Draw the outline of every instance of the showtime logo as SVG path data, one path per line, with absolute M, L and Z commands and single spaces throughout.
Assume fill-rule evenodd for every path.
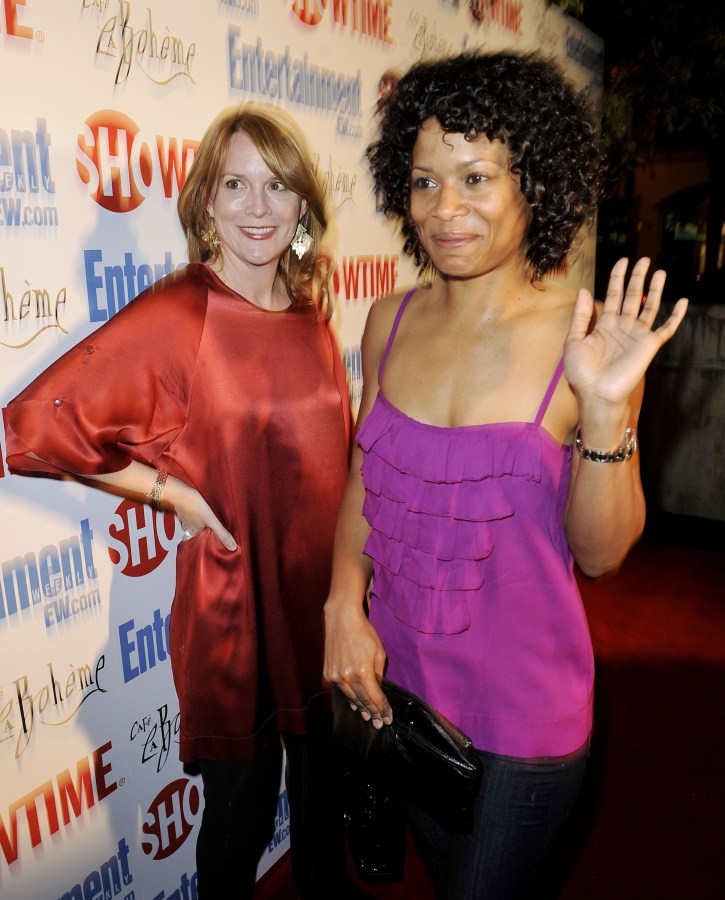
M 398 275 L 399 254 L 379 255 L 365 255 L 342 257 L 342 267 L 335 266 L 332 273 L 332 282 L 335 294 L 339 296 L 344 288 L 344 295 L 347 303 L 374 299 L 394 292 Z
M 180 778 L 165 786 L 152 802 L 144 819 L 142 830 L 146 840 L 142 840 L 141 846 L 144 853 L 155 860 L 165 859 L 174 854 L 184 843 L 191 833 L 201 808 L 200 792 L 198 786 L 186 778 Z
M 471 17 L 478 23 L 485 23 L 494 22 L 505 29 L 517 35 L 522 35 L 523 5 L 522 0 L 469 0 L 468 6 Z
M 64 769 L 52 779 L 48 779 L 20 798 L 10 803 L 5 817 L 0 816 L 0 849 L 8 866 L 18 861 L 21 850 L 21 842 L 28 839 L 32 848 L 53 843 L 50 838 L 60 831 L 61 825 L 68 827 L 73 820 L 84 818 L 84 813 L 116 791 L 123 780 L 117 782 L 112 779 L 112 764 L 103 758 L 113 748 L 110 741 L 77 762 L 75 778 L 69 769 Z
M 3 10 L 5 29 L 8 35 L 32 40 L 34 36 L 32 28 L 18 22 L 18 13 L 17 6 L 26 6 L 26 0 L 6 0 L 0 5 L 0 27 L 3 21 Z
M 335 23 L 358 33 L 372 37 L 382 42 L 389 43 L 393 42 L 389 32 L 391 18 L 390 11 L 392 0 L 293 0 L 291 11 L 303 24 L 314 26 L 320 24 L 327 9 L 331 5 Z
M 147 504 L 139 504 L 125 499 L 117 508 L 108 527 L 109 545 L 108 551 L 111 561 L 125 575 L 131 577 L 141 577 L 155 570 L 160 565 L 177 542 L 177 520 L 171 513 L 153 510 Z
M 292 4 L 292 12 L 299 20 L 305 24 L 313 26 L 317 25 L 321 22 L 327 7 L 328 0 L 295 0 Z
M 199 145 L 199 141 L 158 136 L 147 138 L 142 135 L 138 125 L 128 116 L 116 110 L 106 109 L 93 113 L 84 123 L 77 140 L 76 165 L 80 179 L 88 188 L 88 192 L 99 205 L 110 212 L 125 213 L 135 210 L 156 187 L 169 199 L 181 190 Z

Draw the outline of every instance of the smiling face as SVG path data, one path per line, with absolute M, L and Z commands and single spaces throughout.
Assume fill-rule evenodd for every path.
M 300 218 L 306 212 L 307 204 L 300 196 L 287 189 L 269 168 L 250 137 L 245 132 L 236 132 L 230 141 L 228 154 L 215 194 L 207 205 L 208 214 L 214 219 L 221 243 L 223 268 L 231 267 L 235 270 L 257 270 L 268 267 L 276 271 L 279 260 L 288 249 L 293 238 Z
M 461 133 L 445 134 L 436 119 L 429 119 L 420 127 L 412 155 L 410 201 L 410 215 L 421 243 L 439 272 L 451 278 L 474 278 L 502 268 L 515 268 L 518 272 L 525 263 L 525 239 L 529 215 L 527 202 L 520 189 L 518 179 L 510 173 L 508 150 L 501 141 L 492 142 L 483 137 L 468 142 Z

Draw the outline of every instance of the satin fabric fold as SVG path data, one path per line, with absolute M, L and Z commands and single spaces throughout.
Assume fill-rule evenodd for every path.
M 329 708 L 331 699 L 321 683 L 323 649 L 322 606 L 328 593 L 334 525 L 347 473 L 351 421 L 344 372 L 332 332 L 311 307 L 273 312 L 260 309 L 224 285 L 208 267 L 194 263 L 150 289 L 60 359 L 10 403 L 6 419 L 8 460 L 11 471 L 91 474 L 119 471 L 133 459 L 164 469 L 197 488 L 235 538 L 239 548 L 230 554 L 209 530 L 178 546 L 176 590 L 172 608 L 170 642 L 172 668 L 181 711 L 181 759 L 247 759 L 278 729 L 302 734 L 316 708 Z M 47 462 L 27 457 L 30 450 Z

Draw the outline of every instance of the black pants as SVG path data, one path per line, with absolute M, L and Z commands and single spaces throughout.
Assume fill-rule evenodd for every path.
M 205 804 L 197 846 L 198 900 L 246 900 L 253 897 L 257 864 L 274 831 L 282 757 L 281 743 L 274 741 L 253 760 L 241 762 L 200 761 Z M 302 900 L 356 897 L 356 892 L 345 870 L 342 783 L 343 764 L 341 751 L 332 735 L 330 718 L 325 718 L 324 724 L 304 736 L 283 734 L 287 757 L 286 782 L 290 813 L 290 831 L 293 874 Z

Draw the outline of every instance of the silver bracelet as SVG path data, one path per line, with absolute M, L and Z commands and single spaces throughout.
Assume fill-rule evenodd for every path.
M 157 472 L 156 480 L 151 490 L 147 495 L 149 498 L 151 507 L 155 510 L 160 510 L 164 492 L 165 485 L 167 478 L 167 472 L 160 468 Z
M 636 437 L 634 430 L 628 427 L 625 432 L 624 439 L 620 447 L 612 451 L 604 451 L 585 447 L 582 441 L 581 429 L 577 430 L 575 441 L 576 449 L 582 459 L 596 462 L 609 463 L 623 462 L 629 460 L 635 451 L 637 446 Z

